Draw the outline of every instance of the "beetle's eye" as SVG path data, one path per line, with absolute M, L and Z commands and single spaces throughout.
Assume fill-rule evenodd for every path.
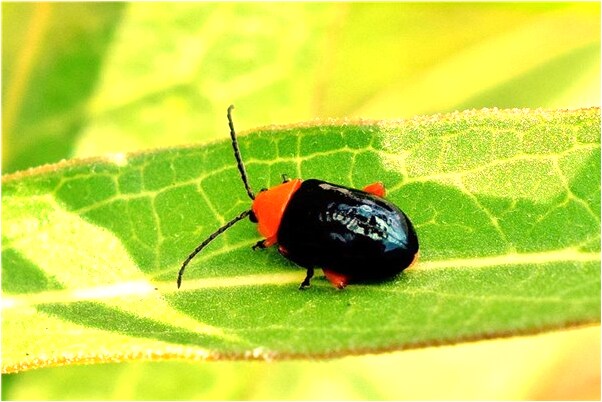
M 258 221 L 256 216 L 252 210 L 249 215 L 249 220 L 253 223 L 257 223 Z

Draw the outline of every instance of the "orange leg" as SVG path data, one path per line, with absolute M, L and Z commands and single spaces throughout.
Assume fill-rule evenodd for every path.
M 323 271 L 326 277 L 331 283 L 334 286 L 339 289 L 341 289 L 345 288 L 348 283 L 349 279 L 350 278 L 344 275 L 327 269 L 323 269 Z
M 386 190 L 383 183 L 381 182 L 376 182 L 371 184 L 364 187 L 363 191 L 373 194 L 380 197 L 384 197 L 386 193 Z

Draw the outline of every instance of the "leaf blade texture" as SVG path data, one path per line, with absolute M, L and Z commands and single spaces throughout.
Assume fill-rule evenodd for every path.
M 282 173 L 301 178 L 317 178 L 359 188 L 378 179 L 386 184 L 389 198 L 412 218 L 421 241 L 420 262 L 391 282 L 351 286 L 339 292 L 318 276 L 307 291 L 296 290 L 305 273 L 272 249 L 254 252 L 249 248 L 260 238 L 251 222 L 241 222 L 217 239 L 191 263 L 180 291 L 174 285 L 179 264 L 198 243 L 226 221 L 249 206 L 227 139 L 200 147 L 175 148 L 61 163 L 3 177 L 3 372 L 60 364 L 166 358 L 207 359 L 270 359 L 331 356 L 393 350 L 529 333 L 600 322 L 600 113 L 598 108 L 569 111 L 479 110 L 394 121 L 329 121 L 255 130 L 239 140 L 253 189 L 279 184 Z

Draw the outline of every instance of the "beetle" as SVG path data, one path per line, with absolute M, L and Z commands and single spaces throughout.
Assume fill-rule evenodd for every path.
M 335 287 L 342 289 L 350 282 L 371 282 L 389 279 L 397 275 L 412 264 L 417 258 L 419 247 L 417 235 L 412 223 L 406 214 L 394 204 L 385 199 L 385 186 L 379 181 L 359 190 L 316 179 L 290 179 L 284 174 L 282 183 L 269 189 L 262 189 L 256 196 L 250 186 L 239 148 L 232 118 L 233 104 L 227 109 L 227 115 L 232 145 L 239 172 L 247 193 L 252 202 L 251 209 L 244 211 L 209 236 L 185 259 L 178 273 L 177 284 L 179 289 L 186 266 L 197 254 L 219 235 L 247 216 L 256 225 L 263 238 L 251 247 L 255 250 L 277 245 L 279 253 L 289 260 L 306 269 L 306 276 L 298 289 L 304 289 L 309 286 L 316 267 L 321 267 L 326 277 Z

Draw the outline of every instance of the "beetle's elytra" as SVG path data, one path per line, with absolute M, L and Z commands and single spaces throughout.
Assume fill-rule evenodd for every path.
M 237 222 L 248 216 L 252 222 L 257 223 L 259 233 L 265 238 L 254 245 L 253 249 L 270 247 L 275 244 L 283 256 L 307 270 L 306 276 L 299 289 L 307 288 L 316 268 L 322 268 L 328 280 L 338 288 L 343 288 L 350 282 L 370 282 L 394 277 L 413 263 L 417 256 L 419 247 L 416 232 L 410 220 L 404 212 L 384 198 L 385 188 L 379 181 L 359 190 L 314 179 L 305 180 L 297 179 L 289 180 L 284 174 L 282 183 L 269 189 L 263 189 L 255 196 L 249 185 L 247 176 L 238 145 L 231 114 L 233 106 L 229 106 L 227 114 L 234 153 L 244 186 L 252 202 L 251 209 L 243 212 L 205 239 L 184 261 L 178 275 L 177 283 L 180 288 L 184 271 L 189 262 L 210 242 Z

